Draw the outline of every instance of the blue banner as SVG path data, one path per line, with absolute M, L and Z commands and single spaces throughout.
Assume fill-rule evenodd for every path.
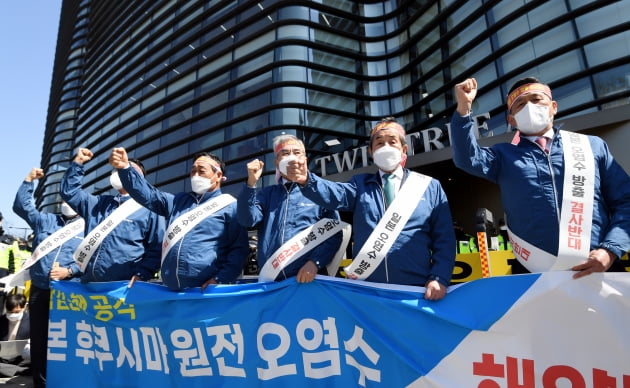
M 449 382 L 452 373 L 462 375 L 465 382 L 484 381 L 484 369 L 474 368 L 492 357 L 497 365 L 499 357 L 536 358 L 530 351 L 529 339 L 516 324 L 513 332 L 493 334 L 491 328 L 513 313 L 518 314 L 518 305 L 525 302 L 524 313 L 532 309 L 532 320 L 541 304 L 537 293 L 555 289 L 558 283 L 581 289 L 594 280 L 599 288 L 603 280 L 591 274 L 589 281 L 573 280 L 565 273 L 556 274 L 553 281 L 542 281 L 542 291 L 537 288 L 546 275 L 531 274 L 480 279 L 452 288 L 443 300 L 435 302 L 423 300 L 423 288 L 389 286 L 319 276 L 313 283 L 299 284 L 293 279 L 280 282 L 208 287 L 203 293 L 198 288 L 175 293 L 160 285 L 139 282 L 129 289 L 126 282 L 80 284 L 73 282 L 54 282 L 51 298 L 48 361 L 48 385 L 55 387 L 150 387 L 191 387 L 224 386 L 234 387 L 367 386 L 400 387 L 408 386 L 459 387 L 461 383 Z M 532 379 L 543 379 L 543 370 L 532 370 Z M 517 343 L 505 351 L 500 347 L 517 337 Z M 555 317 L 539 316 L 543 326 Z M 629 285 L 630 275 L 624 274 L 622 284 Z M 630 373 L 626 370 L 619 373 L 620 382 Z M 451 372 L 443 363 L 453 358 Z M 529 346 L 528 350 L 520 351 L 520 341 Z M 522 297 L 529 294 L 536 296 L 531 302 Z M 457 359 L 459 349 L 466 355 L 465 359 Z M 522 327 L 535 327 L 524 321 Z M 469 356 L 466 345 L 474 349 Z M 554 363 L 540 358 L 539 362 Z M 576 300 L 585 298 L 576 294 Z

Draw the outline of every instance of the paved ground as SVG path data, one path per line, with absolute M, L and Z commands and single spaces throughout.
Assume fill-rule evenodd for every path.
M 32 376 L 15 376 L 10 378 L 0 378 L 0 385 L 3 385 L 7 388 L 11 387 L 12 388 L 16 388 L 20 387 L 27 388 L 32 388 L 33 386 Z

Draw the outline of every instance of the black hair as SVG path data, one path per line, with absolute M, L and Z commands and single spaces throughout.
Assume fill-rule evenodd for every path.
M 13 310 L 17 307 L 24 308 L 26 305 L 26 297 L 22 294 L 12 294 L 7 297 L 7 298 L 5 302 L 5 307 L 7 312 L 9 312 Z
M 139 159 L 135 159 L 129 159 L 129 162 L 132 163 L 136 164 L 140 169 L 142 172 L 143 176 L 146 176 L 146 173 L 145 168 L 141 161 Z
M 203 156 L 208 157 L 213 160 L 217 162 L 219 165 L 222 173 L 225 175 L 225 163 L 216 155 L 212 153 L 205 151 L 201 151 L 203 152 L 198 152 L 193 155 L 193 162 L 197 160 L 198 158 Z
M 548 86 L 535 77 L 526 77 L 516 81 L 509 90 L 508 95 L 510 94 L 519 87 L 528 84 L 535 83 L 539 83 Z

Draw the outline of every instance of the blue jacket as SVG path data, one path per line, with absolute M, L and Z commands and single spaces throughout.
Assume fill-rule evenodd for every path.
M 208 280 L 213 278 L 219 283 L 233 283 L 241 275 L 249 250 L 247 230 L 238 223 L 236 215 L 236 204 L 232 203 L 204 219 L 192 229 L 170 249 L 162 264 L 161 276 L 164 284 L 172 290 L 201 286 Z M 152 211 L 165 217 L 168 226 L 182 214 L 220 195 L 220 189 L 199 196 L 194 193 L 181 192 L 175 195 L 161 191 L 150 185 L 134 168 L 118 169 L 121 181 L 126 189 L 136 201 Z
M 267 260 L 280 246 L 300 232 L 324 218 L 339 219 L 339 215 L 336 211 L 323 208 L 303 196 L 297 184 L 293 184 L 289 193 L 284 184 L 280 183 L 275 185 L 266 187 L 259 191 L 246 185 L 245 184 L 238 197 L 238 220 L 245 228 L 258 227 L 258 244 L 257 257 L 260 269 Z M 298 271 L 307 261 L 311 260 L 321 269 L 330 263 L 339 247 L 341 242 L 341 234 L 337 233 L 315 248 L 299 258 L 285 269 L 276 280 L 280 280 L 297 275 Z
M 13 211 L 28 223 L 34 233 L 33 246 L 35 248 L 44 240 L 49 236 L 66 225 L 81 218 L 76 217 L 67 221 L 62 215 L 40 212 L 36 209 L 33 199 L 34 183 L 24 181 L 21 185 L 16 194 L 13 206 Z M 74 274 L 79 273 L 79 266 L 75 262 L 73 258 L 73 253 L 81 242 L 84 234 L 81 232 L 47 254 L 30 267 L 29 272 L 31 278 L 32 284 L 41 289 L 49 289 L 49 284 L 50 280 L 49 275 L 54 263 L 58 262 L 60 267 L 70 267 Z M 78 280 L 77 276 L 69 280 Z
M 475 138 L 472 116 L 461 117 L 456 111 L 451 120 L 451 142 L 456 166 L 471 174 L 484 178 L 500 186 L 502 202 L 510 229 L 517 235 L 539 248 L 553 255 L 557 255 L 559 240 L 559 222 L 563 191 L 564 169 L 563 144 L 556 127 L 549 156 L 533 142 L 522 138 L 518 146 L 507 143 L 496 144 L 491 147 L 480 147 Z M 630 249 L 630 177 L 614 159 L 603 140 L 594 136 L 588 136 L 595 161 L 595 178 L 593 220 L 591 239 L 591 249 L 601 247 L 609 250 L 620 257 Z
M 146 209 L 140 208 L 117 226 L 103 241 L 87 265 L 86 270 L 81 277 L 82 282 L 98 282 L 120 280 L 129 280 L 135 275 L 139 275 L 144 281 L 152 278 L 159 268 L 164 222 L 162 218 Z M 62 178 L 61 187 L 61 196 L 86 222 L 86 235 L 130 197 L 118 195 L 91 195 L 81 189 L 82 181 L 85 171 L 83 165 L 72 162 Z
M 366 280 L 374 282 L 420 286 L 424 286 L 428 280 L 436 279 L 444 285 L 449 285 L 452 274 L 455 260 L 456 243 L 451 214 L 445 193 L 438 180 L 432 179 L 421 200 L 390 250 L 387 256 L 379 266 Z M 332 182 L 318 177 L 310 172 L 308 182 L 302 189 L 302 193 L 314 202 L 328 208 L 353 212 L 353 234 L 354 240 L 353 253 L 355 257 L 386 211 L 384 195 L 379 174 L 361 174 L 353 176 L 347 183 Z M 403 181 L 408 177 L 410 171 L 405 169 Z

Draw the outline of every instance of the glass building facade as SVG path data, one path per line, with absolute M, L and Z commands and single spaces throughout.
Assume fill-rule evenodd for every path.
M 287 0 L 155 0 L 151 1 L 67 0 L 63 2 L 41 166 L 48 172 L 35 193 L 40 209 L 56 211 L 61 177 L 79 147 L 89 147 L 96 157 L 86 165 L 85 188 L 97 194 L 110 190 L 108 157 L 112 147 L 125 147 L 131 157 L 143 160 L 149 181 L 163 190 L 173 192 L 189 190 L 188 176 L 195 151 L 212 151 L 227 163 L 223 192 L 237 194 L 246 178 L 246 163 L 257 157 L 265 162 L 263 185 L 274 184 L 272 138 L 282 133 L 293 133 L 305 141 L 312 171 L 335 178 L 343 171 L 367 165 L 355 161 L 364 154 L 370 127 L 383 116 L 393 116 L 403 123 L 413 144 L 412 154 L 428 153 L 448 146 L 448 123 L 455 107 L 452 87 L 465 78 L 476 77 L 480 88 L 473 111 L 485 114 L 486 121 L 480 129 L 481 137 L 494 137 L 507 132 L 504 101 L 511 83 L 524 76 L 535 76 L 550 84 L 560 108 L 557 118 L 571 118 L 630 104 L 630 0 L 616 1 L 559 0 L 555 1 L 421 0 L 354 1 L 344 0 L 291 1 Z M 409 167 L 422 171 L 427 166 L 411 157 Z

